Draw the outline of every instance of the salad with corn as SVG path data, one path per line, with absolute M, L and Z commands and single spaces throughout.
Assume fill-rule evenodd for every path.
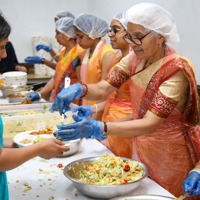
M 139 162 L 135 161 L 126 161 L 120 158 L 113 155 L 109 155 L 107 154 L 102 156 L 99 160 L 94 161 L 87 166 L 84 170 L 80 171 L 80 177 L 79 181 L 82 182 L 91 184 L 104 185 L 105 185 L 126 184 L 137 180 L 144 176 L 145 172 Z

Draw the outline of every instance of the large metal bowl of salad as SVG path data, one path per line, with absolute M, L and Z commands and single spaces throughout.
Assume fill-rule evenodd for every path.
M 82 193 L 87 196 L 95 198 L 103 199 L 107 199 L 128 194 L 139 186 L 141 180 L 148 176 L 149 172 L 148 168 L 142 163 L 137 161 L 126 158 L 106 154 L 101 157 L 92 157 L 80 159 L 72 162 L 65 166 L 64 170 L 64 174 L 67 178 L 71 180 L 74 186 Z

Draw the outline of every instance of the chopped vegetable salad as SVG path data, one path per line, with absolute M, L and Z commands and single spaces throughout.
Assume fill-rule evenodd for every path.
M 145 175 L 145 172 L 139 162 L 135 161 L 127 161 L 120 159 L 120 158 L 113 155 L 104 155 L 98 160 L 94 161 L 85 169 L 80 172 L 80 177 L 79 181 L 82 182 L 91 184 L 104 185 L 124 184 L 132 182 L 139 179 Z

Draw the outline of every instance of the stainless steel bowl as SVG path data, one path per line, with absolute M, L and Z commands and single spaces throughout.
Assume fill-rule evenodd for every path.
M 149 172 L 148 168 L 142 163 L 140 161 L 139 163 L 142 167 L 145 172 L 145 175 L 141 178 L 133 182 L 125 184 L 115 185 L 101 185 L 89 184 L 78 181 L 80 175 L 80 171 L 84 169 L 92 162 L 96 160 L 100 159 L 99 155 L 98 157 L 91 157 L 77 160 L 70 163 L 64 168 L 64 174 L 67 178 L 71 180 L 73 184 L 77 189 L 78 190 L 85 195 L 88 196 L 95 198 L 103 199 L 107 199 L 128 194 L 139 186 L 141 180 L 148 176 Z M 125 160 L 132 160 L 130 159 L 121 157 L 121 159 Z
M 171 200 L 174 198 L 158 195 L 138 195 L 134 196 L 131 196 L 119 197 L 111 199 L 112 200 Z
M 8 100 L 9 103 L 19 103 L 25 100 L 26 100 L 27 96 L 31 93 L 33 92 L 27 91 L 22 91 L 24 92 L 13 93 L 5 95 L 7 100 Z
M 34 87 L 30 86 L 11 86 L 13 87 L 9 86 L 3 86 L 5 87 L 1 87 L 0 89 L 2 92 L 4 96 L 8 94 L 12 94 L 25 91 L 29 91 Z

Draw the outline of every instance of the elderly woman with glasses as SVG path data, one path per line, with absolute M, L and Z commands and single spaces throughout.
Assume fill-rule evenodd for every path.
M 200 145 L 198 127 L 196 126 L 199 120 L 197 87 L 194 69 L 190 60 L 177 54 L 173 49 L 168 46 L 166 42 L 178 42 L 179 38 L 174 20 L 170 13 L 158 5 L 150 3 L 140 3 L 127 10 L 126 15 L 126 20 L 128 21 L 127 32 L 124 38 L 130 45 L 133 51 L 132 53 L 122 59 L 108 75 L 106 79 L 97 84 L 84 85 L 78 84 L 69 87 L 65 93 L 58 95 L 54 105 L 59 109 L 60 113 L 66 112 L 71 101 L 85 95 L 85 99 L 96 100 L 103 100 L 112 92 L 120 87 L 123 83 L 129 79 L 130 83 L 130 90 L 132 102 L 133 114 L 123 119 L 125 121 L 119 122 L 110 122 L 106 123 L 82 117 L 84 113 L 88 114 L 80 107 L 78 116 L 74 116 L 76 123 L 60 126 L 56 137 L 60 137 L 64 140 L 68 140 L 85 137 L 103 140 L 108 136 L 128 137 L 133 136 L 133 159 L 139 160 L 148 166 L 151 178 L 174 195 L 177 196 L 183 194 L 182 183 L 199 159 L 200 155 Z M 200 178 L 198 169 L 190 173 L 194 176 L 189 178 L 186 185 L 190 184 L 186 191 L 196 189 L 194 195 L 199 194 L 199 184 L 196 184 Z

